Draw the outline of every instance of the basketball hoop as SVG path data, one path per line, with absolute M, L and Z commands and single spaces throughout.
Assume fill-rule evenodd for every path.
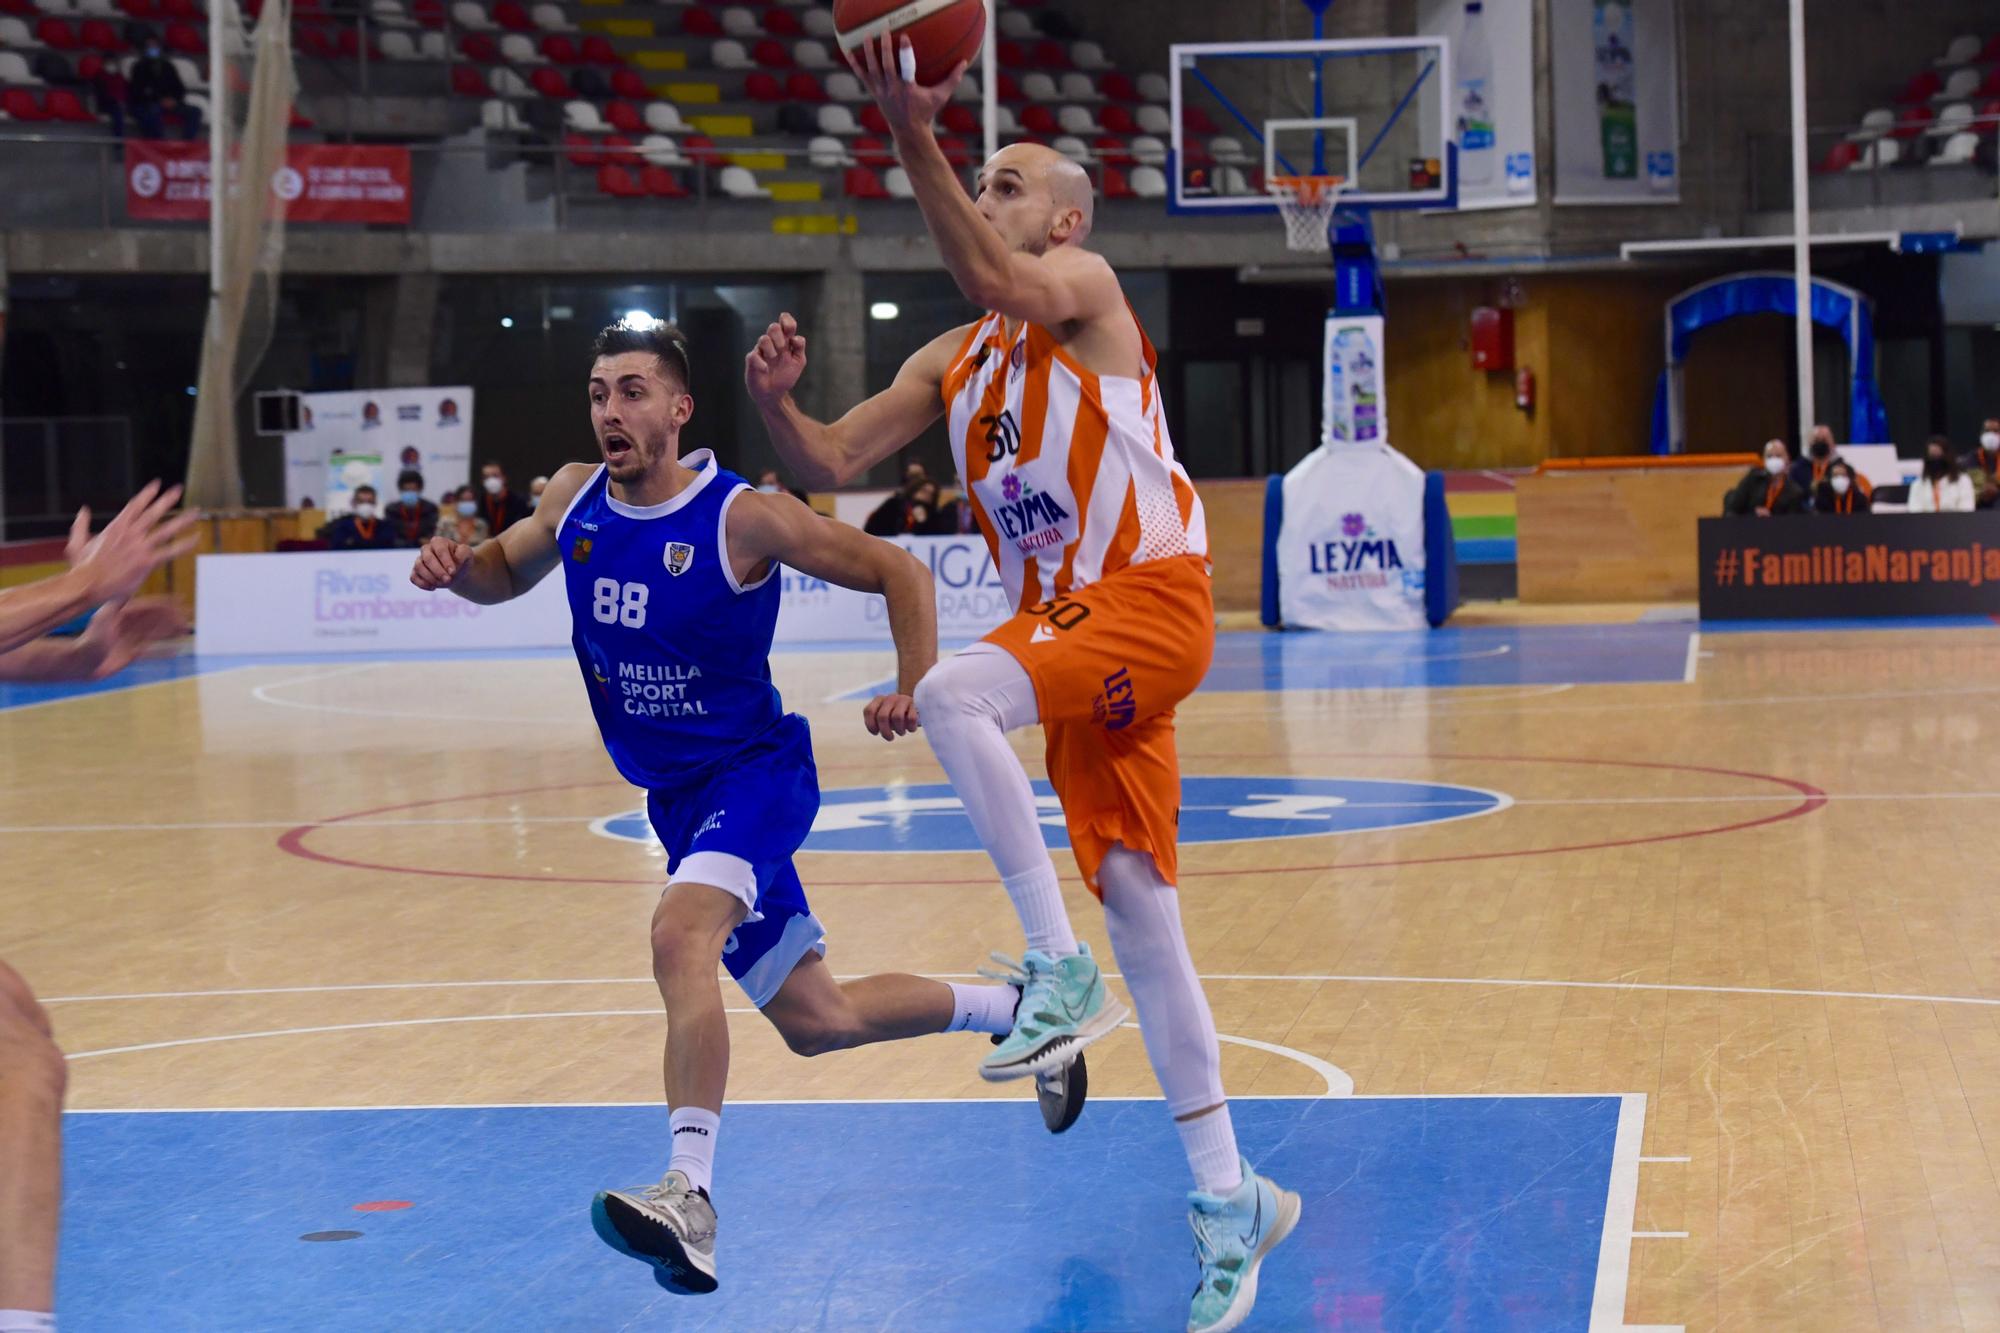
M 1326 253 L 1330 250 L 1329 224 L 1345 185 L 1344 177 L 1337 175 L 1275 175 L 1268 178 L 1266 190 L 1275 199 L 1286 226 L 1288 248 L 1293 251 Z

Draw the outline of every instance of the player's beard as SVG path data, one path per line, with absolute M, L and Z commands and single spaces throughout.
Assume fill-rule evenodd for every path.
M 607 472 L 611 480 L 624 487 L 641 483 L 659 469 L 663 462 L 672 458 L 675 452 L 671 440 L 653 440 L 634 434 L 625 434 L 631 446 L 623 458 L 615 461 L 607 460 Z

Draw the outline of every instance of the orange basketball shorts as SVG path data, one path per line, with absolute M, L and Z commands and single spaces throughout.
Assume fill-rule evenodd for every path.
M 1062 803 L 1071 845 L 1090 889 L 1101 897 L 1096 872 L 1113 843 L 1151 855 L 1165 880 L 1176 883 L 1180 780 L 1174 725 L 1175 709 L 1203 680 L 1212 657 L 1215 637 L 1211 580 L 1205 558 L 1188 555 L 1129 566 L 1093 584 L 1022 611 L 985 637 L 1020 661 L 1033 683 L 1047 739 L 1046 760 L 1049 777 Z

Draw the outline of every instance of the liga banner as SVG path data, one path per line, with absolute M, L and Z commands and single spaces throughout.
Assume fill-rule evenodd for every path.
M 1700 615 L 1717 620 L 2000 614 L 2000 511 L 1944 514 L 1810 515 L 1769 518 L 1705 518 L 1699 522 Z
M 435 387 L 301 394 L 300 430 L 284 435 L 287 507 L 318 507 L 335 516 L 351 508 L 353 490 L 362 485 L 374 486 L 383 505 L 394 501 L 399 472 L 409 468 L 423 473 L 425 498 L 439 502 L 444 491 L 468 483 L 470 475 L 474 390 L 466 385 Z
M 1676 0 L 1551 0 L 1548 7 L 1554 108 L 1555 204 L 1672 204 L 1679 201 L 1680 81 Z
M 408 223 L 411 217 L 411 158 L 407 148 L 376 145 L 289 145 L 286 162 L 273 172 L 269 190 L 289 222 Z M 210 204 L 210 165 L 207 145 L 197 142 L 126 140 L 127 216 L 138 221 L 206 221 Z
M 982 536 L 972 535 L 941 537 L 906 536 L 889 539 L 927 564 L 936 586 L 938 634 L 942 642 L 980 638 L 1009 618 L 1014 610 Z M 873 641 L 890 644 L 886 599 L 878 595 L 860 593 L 784 568 L 782 597 L 776 635 L 779 642 Z
M 1332 630 L 1417 630 L 1427 627 L 1423 472 L 1388 446 L 1348 447 L 1329 445 L 1317 449 L 1287 474 L 1283 482 L 1283 520 L 1277 543 L 1281 619 L 1286 628 Z

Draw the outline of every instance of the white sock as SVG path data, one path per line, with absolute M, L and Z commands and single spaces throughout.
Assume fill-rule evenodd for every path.
M 1059 957 L 1078 951 L 1053 866 L 1047 852 L 1033 790 L 1026 773 L 1006 739 L 1006 732 L 1037 722 L 1039 714 L 1032 682 L 1020 664 L 1003 649 L 980 643 L 934 666 L 915 692 L 924 731 L 962 803 L 983 847 L 987 850 L 1022 921 L 1029 947 Z
M 671 1113 L 672 1146 L 668 1171 L 680 1171 L 686 1175 L 692 1187 L 707 1191 L 711 1188 L 716 1139 L 719 1129 L 719 1114 L 697 1107 L 675 1108 Z
M 0 1310 L 0 1333 L 56 1333 L 57 1326 L 55 1314 L 48 1312 L 40 1312 L 16 1309 Z
M 1229 1108 L 1226 1103 L 1211 1111 L 1176 1124 L 1199 1191 L 1219 1197 L 1228 1197 L 1242 1185 L 1241 1158 L 1235 1137 Z
M 1011 1031 L 1020 992 L 1010 985 L 996 985 L 947 983 L 952 991 L 955 1012 L 947 1032 L 970 1031 L 993 1034 L 1005 1034 Z

